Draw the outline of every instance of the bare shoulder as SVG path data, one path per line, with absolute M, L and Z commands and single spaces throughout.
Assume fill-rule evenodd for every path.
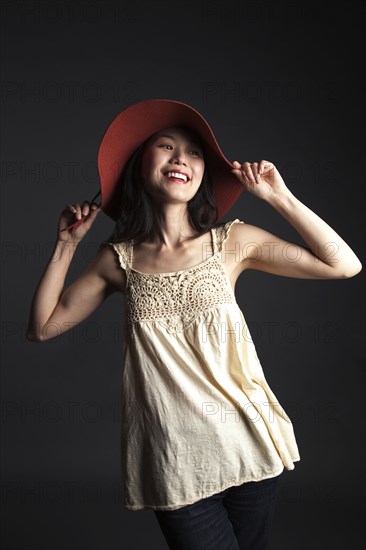
M 233 250 L 236 249 L 240 256 L 240 261 L 250 258 L 252 253 L 253 247 L 269 237 L 273 238 L 273 235 L 265 231 L 258 227 L 240 220 L 231 224 L 227 239 L 225 243 L 225 247 Z
M 290 244 L 272 233 L 265 230 L 257 226 L 244 222 L 241 223 L 233 223 L 230 228 L 228 238 L 225 245 L 228 250 L 235 251 L 235 262 L 236 264 L 235 271 L 237 275 L 249 268 L 263 270 L 267 269 L 260 263 L 271 256 L 273 260 L 273 251 L 277 249 L 280 244 L 285 245 Z
M 120 292 L 125 293 L 126 283 L 126 275 L 125 270 L 121 267 L 117 252 L 113 248 L 109 243 L 102 242 L 99 247 L 97 255 L 89 265 L 88 269 L 96 274 L 103 279 L 108 287 L 110 292 Z
M 254 225 L 245 222 L 241 220 L 233 222 L 230 228 L 229 237 L 234 235 L 242 240 L 243 239 L 245 240 L 260 235 L 264 230 Z
M 240 247 L 241 255 L 240 259 L 243 260 L 252 258 L 258 254 L 258 247 L 265 245 L 284 243 L 285 241 L 272 233 L 257 226 L 247 223 L 233 223 L 230 229 L 228 240 L 229 245 L 235 245 Z

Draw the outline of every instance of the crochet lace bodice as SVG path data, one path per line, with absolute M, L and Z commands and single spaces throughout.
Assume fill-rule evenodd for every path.
M 154 321 L 159 323 L 172 333 L 185 329 L 200 315 L 203 310 L 225 303 L 236 304 L 236 300 L 221 259 L 221 250 L 228 236 L 228 229 L 227 224 L 211 229 L 213 254 L 197 265 L 178 271 L 167 273 L 146 274 L 131 268 L 131 262 L 133 251 L 133 246 L 131 242 L 113 244 L 118 253 L 121 266 L 126 270 L 127 278 L 126 290 L 128 294 L 127 310 L 128 322 Z

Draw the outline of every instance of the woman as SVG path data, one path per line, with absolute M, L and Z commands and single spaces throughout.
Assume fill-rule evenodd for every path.
M 125 294 L 127 308 L 122 389 L 122 471 L 126 510 L 153 509 L 169 547 L 175 550 L 203 550 L 265 549 L 268 543 L 279 477 L 284 469 L 291 470 L 300 458 L 291 422 L 268 385 L 242 312 L 235 301 L 235 283 L 241 273 L 250 268 L 288 277 L 324 279 L 354 277 L 363 267 L 352 250 L 333 229 L 291 193 L 272 161 L 230 163 L 222 153 L 206 120 L 187 104 L 166 100 L 147 100 L 123 110 L 110 125 L 100 145 L 98 160 L 102 191 L 102 208 L 89 201 L 66 206 L 59 219 L 56 248 L 36 290 L 30 314 L 28 338 L 41 343 L 86 319 L 113 291 Z M 244 189 L 271 205 L 297 230 L 309 248 L 294 245 L 264 230 L 237 219 L 219 222 Z M 113 232 L 82 275 L 63 291 L 65 278 L 75 249 L 92 225 L 101 209 L 117 222 Z

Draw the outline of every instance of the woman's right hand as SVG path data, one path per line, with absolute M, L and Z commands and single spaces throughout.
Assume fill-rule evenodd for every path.
M 60 216 L 58 225 L 57 238 L 58 241 L 71 242 L 77 244 L 82 240 L 91 227 L 101 209 L 94 202 L 90 205 L 89 201 L 85 201 L 80 205 L 79 203 L 69 204 L 63 209 Z M 65 229 L 82 218 L 82 224 L 74 230 L 70 229 Z

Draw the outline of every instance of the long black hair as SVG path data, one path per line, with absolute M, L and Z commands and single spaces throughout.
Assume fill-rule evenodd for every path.
M 156 232 L 161 238 L 159 215 L 154 206 L 151 198 L 141 183 L 141 165 L 142 157 L 147 140 L 138 147 L 128 160 L 118 182 L 122 189 L 118 218 L 113 231 L 107 241 L 114 243 L 128 241 L 133 238 L 135 245 L 150 239 L 152 235 Z M 206 162 L 203 177 L 199 188 L 194 196 L 188 203 L 188 217 L 190 224 L 197 230 L 197 234 L 191 239 L 208 232 L 211 228 L 226 222 L 215 223 L 218 217 L 218 210 L 215 198 L 212 180 Z

